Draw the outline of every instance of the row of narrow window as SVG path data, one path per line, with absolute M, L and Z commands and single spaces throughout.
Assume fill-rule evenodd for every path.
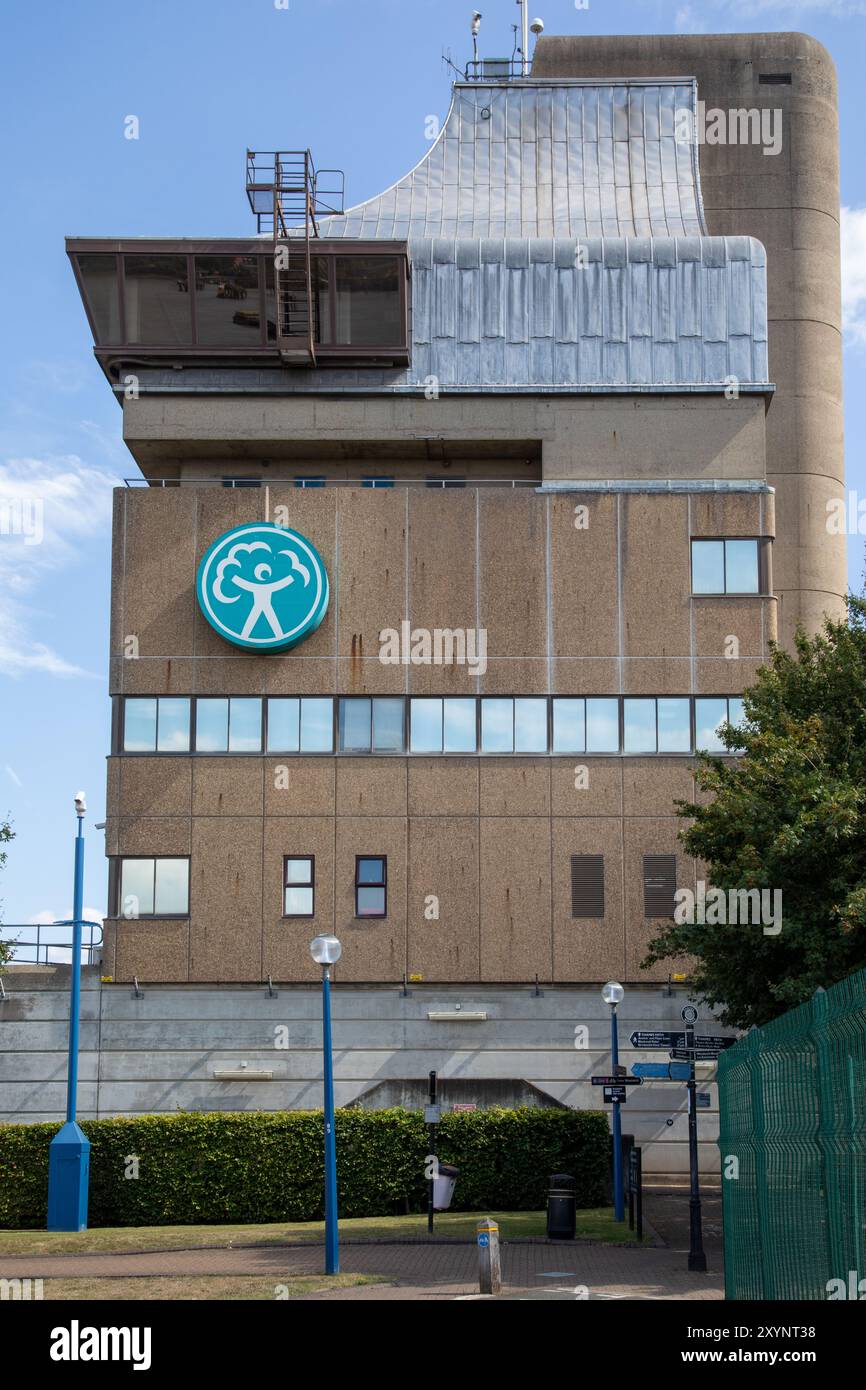
M 128 919 L 189 916 L 189 859 L 184 857 L 127 857 L 120 860 L 119 898 L 115 915 Z M 604 855 L 571 855 L 571 903 L 573 919 L 605 917 Z M 387 855 L 358 855 L 355 862 L 354 898 L 356 918 L 385 918 L 388 914 Z M 283 916 L 290 918 L 311 918 L 315 916 L 316 871 L 314 855 L 294 855 L 283 858 Z M 676 855 L 652 854 L 643 857 L 644 916 L 651 919 L 673 917 L 677 864 Z
M 681 753 L 726 751 L 719 732 L 725 723 L 742 724 L 743 701 L 735 697 L 646 696 L 624 697 L 268 697 L 126 697 L 120 749 L 127 753 L 330 753 L 353 754 L 375 753 L 462 754 Z

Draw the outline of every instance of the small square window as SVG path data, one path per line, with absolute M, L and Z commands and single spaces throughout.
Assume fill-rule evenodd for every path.
M 117 905 L 117 916 L 133 920 L 146 917 L 186 916 L 189 912 L 189 862 L 188 858 L 152 857 L 148 858 L 137 857 L 120 859 L 119 901 Z

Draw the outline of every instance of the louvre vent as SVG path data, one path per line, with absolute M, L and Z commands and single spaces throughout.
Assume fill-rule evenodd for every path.
M 676 883 L 676 855 L 644 855 L 644 909 L 646 918 L 672 918 L 674 914 Z
M 605 913 L 604 896 L 604 859 L 602 855 L 571 855 L 572 918 L 603 918 Z

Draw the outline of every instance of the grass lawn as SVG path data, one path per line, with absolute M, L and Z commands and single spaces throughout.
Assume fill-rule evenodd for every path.
M 79 1233 L 35 1231 L 0 1231 L 0 1255 L 99 1253 L 266 1245 L 290 1243 L 323 1243 L 324 1222 L 253 1225 L 200 1225 L 145 1227 L 97 1228 Z M 502 1240 L 546 1236 L 546 1214 L 542 1212 L 441 1213 L 435 1217 L 435 1234 L 473 1240 L 479 1215 L 490 1215 L 499 1223 Z M 407 1216 L 346 1219 L 340 1221 L 340 1238 L 353 1240 L 423 1238 L 426 1234 L 426 1214 Z M 616 1225 L 610 1207 L 577 1211 L 577 1238 L 616 1243 L 634 1239 L 626 1224 Z
M 212 1276 L 109 1278 L 52 1278 L 44 1280 L 44 1301 L 106 1300 L 111 1301 L 272 1301 L 295 1298 L 337 1288 L 346 1288 L 367 1284 L 388 1282 L 377 1277 L 358 1274 L 341 1274 L 336 1276 L 288 1276 L 279 1283 L 257 1276 Z

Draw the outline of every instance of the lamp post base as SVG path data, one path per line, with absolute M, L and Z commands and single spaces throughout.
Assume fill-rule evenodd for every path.
M 49 1173 L 47 1230 L 52 1231 L 82 1231 L 87 1229 L 88 1207 L 88 1188 L 90 1153 L 90 1142 L 76 1121 L 66 1121 L 52 1141 L 49 1150 Z

